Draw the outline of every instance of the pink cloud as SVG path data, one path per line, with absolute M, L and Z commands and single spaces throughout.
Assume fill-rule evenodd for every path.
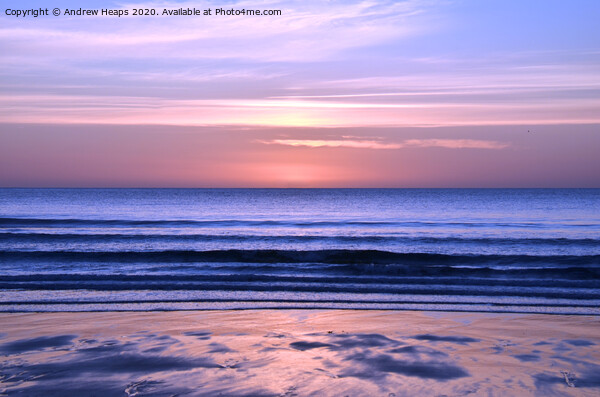
M 265 144 L 273 144 L 290 146 L 315 148 L 322 147 L 337 147 L 367 149 L 398 149 L 412 147 L 437 147 L 453 149 L 503 149 L 511 145 L 507 143 L 487 140 L 459 139 L 413 139 L 405 140 L 399 143 L 388 143 L 371 140 L 308 140 L 286 139 L 275 139 L 268 141 L 259 141 Z
M 456 149 L 470 148 L 483 149 L 503 149 L 509 146 L 510 144 L 496 141 L 466 139 L 412 139 L 404 141 L 404 145 L 414 147 L 438 147 Z
M 583 101 L 544 102 L 484 104 L 470 103 L 401 103 L 325 103 L 318 101 L 303 101 L 243 99 L 171 99 L 155 97 L 72 95 L 22 95 L 0 95 L 0 122 L 22 123 L 85 124 L 151 124 L 192 126 L 205 125 L 303 126 L 310 127 L 410 127 L 489 125 L 580 124 L 598 122 L 597 104 L 590 99 Z M 426 145 L 415 141 L 412 145 Z M 438 142 L 435 146 L 448 147 Z

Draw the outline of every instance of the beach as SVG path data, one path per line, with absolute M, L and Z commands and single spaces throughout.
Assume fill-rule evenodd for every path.
M 230 311 L 39 313 L 0 313 L 1 332 L 0 351 L 2 356 L 1 395 L 59 396 L 198 396 L 453 396 L 476 395 L 511 396 L 591 396 L 600 394 L 600 319 L 596 316 L 355 310 L 248 310 Z

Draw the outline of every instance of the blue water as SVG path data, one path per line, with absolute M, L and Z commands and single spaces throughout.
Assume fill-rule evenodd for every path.
M 600 189 L 0 189 L 0 311 L 170 310 L 273 308 L 342 308 L 600 314 Z

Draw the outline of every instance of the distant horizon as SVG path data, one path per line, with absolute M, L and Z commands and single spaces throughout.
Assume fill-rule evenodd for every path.
M 79 189 L 98 190 L 185 190 L 600 190 L 600 187 L 156 187 L 108 187 L 96 186 L 84 187 L 72 186 L 74 187 L 60 186 L 56 187 L 52 186 L 43 187 L 15 186 L 9 186 L 5 187 L 0 187 L 0 190 L 4 189 L 41 190 L 75 190 Z

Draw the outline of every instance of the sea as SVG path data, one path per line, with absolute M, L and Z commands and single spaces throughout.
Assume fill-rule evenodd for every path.
M 143 311 L 255 309 L 361 309 L 533 313 L 581 315 L 600 315 L 600 189 L 0 189 L 0 312 Z

